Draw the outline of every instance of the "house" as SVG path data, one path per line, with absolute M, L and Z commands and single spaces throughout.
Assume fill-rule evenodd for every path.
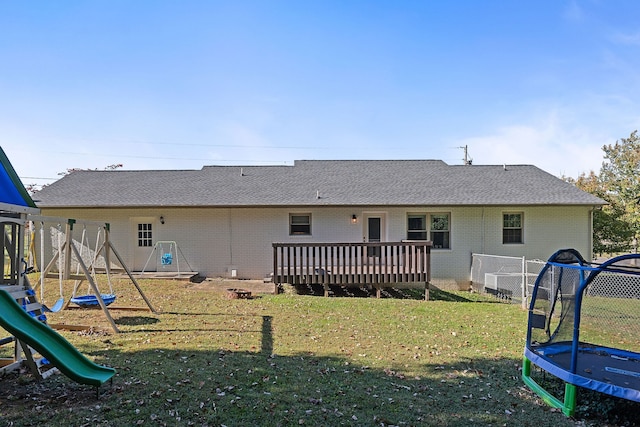
M 304 244 L 314 243 L 431 241 L 431 284 L 468 288 L 472 252 L 545 259 L 559 248 L 573 247 L 585 255 L 592 252 L 592 212 L 604 204 L 602 200 L 531 165 L 450 165 L 438 160 L 302 160 L 291 166 L 206 166 L 199 170 L 76 171 L 37 192 L 33 198 L 44 215 L 110 222 L 111 237 L 134 272 L 142 270 L 156 241 L 176 241 L 192 269 L 210 277 L 266 278 L 274 272 L 273 243 Z

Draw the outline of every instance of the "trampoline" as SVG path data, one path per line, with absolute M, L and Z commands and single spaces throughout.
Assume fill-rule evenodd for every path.
M 522 374 L 524 382 L 548 404 L 561 410 L 566 416 L 572 416 L 575 411 L 577 398 L 577 386 L 625 399 L 640 402 L 640 342 L 637 328 L 640 322 L 640 254 L 625 255 L 613 258 L 601 264 L 592 264 L 585 261 L 578 251 L 571 249 L 563 249 L 551 256 L 537 278 L 531 296 Z M 552 375 L 565 382 L 564 397 L 556 397 L 531 377 L 532 366 L 536 366 L 546 373 Z

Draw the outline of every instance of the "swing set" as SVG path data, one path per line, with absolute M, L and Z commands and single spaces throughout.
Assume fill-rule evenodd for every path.
M 149 271 L 157 273 L 169 272 L 176 273 L 178 276 L 186 271 L 181 271 L 180 264 L 180 260 L 181 258 L 188 268 L 187 272 L 190 274 L 193 273 L 192 269 L 178 245 L 176 241 L 157 241 L 154 245 L 152 250 L 141 272 L 142 275 Z
M 37 379 L 43 379 L 57 372 L 61 372 L 78 383 L 95 386 L 99 397 L 99 387 L 107 381 L 111 381 L 116 372 L 113 368 L 97 364 L 86 357 L 62 336 L 56 333 L 47 323 L 46 315 L 41 304 L 36 300 L 36 293 L 29 282 L 27 273 L 33 271 L 25 259 L 27 249 L 25 245 L 26 229 L 31 222 L 26 218 L 30 215 L 38 215 L 40 212 L 22 184 L 1 147 L 0 148 L 0 229 L 0 243 L 2 274 L 0 274 L 0 329 L 5 331 L 10 335 L 0 339 L 0 346 L 13 345 L 12 357 L 0 357 L 0 377 L 6 372 L 28 369 Z M 9 356 L 7 350 L 3 349 L 2 356 Z M 32 239 L 32 245 L 35 255 L 35 239 Z M 72 244 L 66 255 L 74 249 Z M 31 232 L 30 236 L 35 238 L 35 233 Z
M 40 279 L 33 289 L 40 288 L 40 298 L 44 310 L 50 312 L 58 312 L 65 309 L 80 308 L 101 308 L 115 332 L 119 332 L 109 310 L 140 310 L 156 312 L 129 269 L 109 239 L 109 223 L 33 215 L 29 215 L 30 232 L 28 267 L 40 271 Z M 108 307 L 116 301 L 116 295 L 113 288 L 112 279 L 113 268 L 124 271 L 146 304 L 146 307 Z M 45 278 L 58 279 L 59 298 L 51 308 L 45 304 Z M 65 298 L 64 285 L 68 280 L 73 280 L 73 291 L 70 299 Z M 106 278 L 108 292 L 99 290 L 98 277 Z M 92 248 L 90 243 L 90 228 L 95 228 L 95 244 Z M 80 287 L 86 281 L 88 289 L 84 295 L 79 293 Z M 48 247 L 51 251 L 50 260 L 45 264 Z M 82 227 L 82 232 L 77 236 L 76 228 Z M 39 255 L 34 249 L 39 246 Z M 39 245 L 35 244 L 39 235 Z

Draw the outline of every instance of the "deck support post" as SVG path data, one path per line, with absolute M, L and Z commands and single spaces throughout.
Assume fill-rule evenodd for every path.
M 425 301 L 429 301 L 430 297 L 430 284 L 429 282 L 425 282 Z

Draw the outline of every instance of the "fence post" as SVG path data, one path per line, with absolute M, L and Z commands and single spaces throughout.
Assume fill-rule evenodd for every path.
M 528 278 L 527 275 L 526 260 L 524 256 L 522 258 L 522 308 L 525 309 L 527 308 L 527 282 Z

